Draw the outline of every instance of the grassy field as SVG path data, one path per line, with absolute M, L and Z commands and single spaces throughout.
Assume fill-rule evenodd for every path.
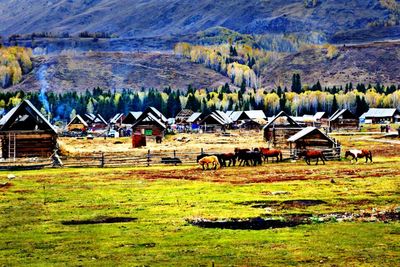
M 37 266 L 70 265 L 75 266 L 212 266 L 272 266 L 396 266 L 400 260 L 400 224 L 398 220 L 387 222 L 378 221 L 366 222 L 372 218 L 358 219 L 348 222 L 331 221 L 323 223 L 313 223 L 291 227 L 260 230 L 235 230 L 215 228 L 200 228 L 187 222 L 194 219 L 242 219 L 258 217 L 264 218 L 306 214 L 316 216 L 324 214 L 345 212 L 356 214 L 386 211 L 399 209 L 400 187 L 400 174 L 399 157 L 385 158 L 377 156 L 374 164 L 351 165 L 349 161 L 329 162 L 323 166 L 306 166 L 304 162 L 292 162 L 266 165 L 257 168 L 239 167 L 203 172 L 194 166 L 103 169 L 56 169 L 15 172 L 16 178 L 0 188 L 0 266 L 32 265 Z M 323 200 L 319 205 L 290 204 L 289 200 Z M 106 218 L 121 217 L 132 218 L 131 222 L 107 223 Z M 0 174 L 0 182 L 6 182 L 8 173 L 4 172 Z M 104 223 L 84 224 L 85 220 Z

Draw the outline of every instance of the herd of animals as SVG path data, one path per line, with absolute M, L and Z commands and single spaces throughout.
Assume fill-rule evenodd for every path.
M 276 162 L 280 162 L 283 161 L 282 156 L 282 150 L 264 148 L 256 148 L 252 150 L 246 149 L 235 148 L 234 153 L 212 154 L 214 155 L 206 154 L 197 155 L 197 161 L 203 170 L 225 167 L 236 166 L 237 161 L 239 166 L 254 166 L 261 165 L 265 161 L 269 162 L 269 158 L 276 158 Z M 318 150 L 302 150 L 297 155 L 298 159 L 304 158 L 305 162 L 310 166 L 312 158 L 316 160 L 316 165 L 318 165 L 320 159 L 324 165 L 326 160 L 323 152 Z M 372 153 L 368 150 L 359 150 L 353 149 L 345 152 L 345 158 L 352 157 L 351 161 L 355 160 L 357 162 L 359 158 L 366 158 L 366 164 L 369 160 L 372 164 Z

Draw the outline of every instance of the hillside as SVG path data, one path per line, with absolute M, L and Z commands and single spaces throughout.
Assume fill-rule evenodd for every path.
M 359 82 L 375 84 L 377 82 L 388 84 L 398 84 L 400 80 L 400 65 L 396 63 L 400 61 L 400 42 L 386 42 L 384 43 L 374 43 L 362 45 L 342 46 L 338 47 L 332 58 L 328 58 L 328 52 L 326 48 L 312 48 L 296 53 L 288 55 L 269 65 L 262 73 L 264 86 L 272 86 L 282 83 L 290 86 L 293 73 L 300 73 L 303 84 L 313 85 L 319 80 L 323 86 L 342 85 L 349 82 L 357 83 Z
M 39 70 L 44 71 L 41 76 L 47 80 L 48 87 L 51 91 L 60 92 L 67 90 L 76 91 L 81 91 L 98 87 L 109 89 L 120 89 L 124 88 L 139 89 L 143 87 L 148 88 L 152 87 L 161 89 L 168 86 L 180 89 L 186 89 L 190 83 L 196 88 L 215 87 L 230 81 L 227 77 L 206 68 L 201 65 L 192 63 L 183 59 L 179 59 L 170 54 L 150 53 L 123 53 L 101 52 L 73 53 L 70 52 L 55 56 L 36 57 L 34 61 L 35 68 L 21 83 L 8 90 L 13 90 L 36 91 L 40 90 Z
M 117 34 L 123 37 L 142 37 L 190 34 L 217 26 L 222 26 L 243 33 L 249 33 L 253 34 L 303 32 L 317 31 L 327 35 L 329 40 L 334 34 L 351 30 L 366 29 L 373 32 L 375 28 L 368 28 L 368 23 L 388 20 L 393 12 L 380 4 L 379 0 L 317 0 L 316 5 L 304 3 L 314 1 L 294 0 L 274 0 L 224 1 L 204 0 L 200 1 L 182 0 L 78 0 L 74 1 L 66 0 L 57 1 L 41 0 L 2 0 L 0 4 L 0 34 L 7 35 L 18 33 L 47 32 L 68 32 L 74 34 L 84 31 L 103 31 Z M 392 37 L 385 35 L 385 31 L 375 31 L 382 34 L 378 38 Z

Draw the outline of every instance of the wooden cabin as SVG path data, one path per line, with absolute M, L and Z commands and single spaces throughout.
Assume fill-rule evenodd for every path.
M 109 123 L 108 123 L 111 129 L 118 129 L 122 127 L 122 121 L 124 120 L 125 116 L 123 113 L 116 113 L 111 119 L 110 117 Z
M 199 130 L 199 124 L 203 119 L 204 118 L 203 114 L 199 112 L 195 112 L 187 119 L 187 123 L 190 125 L 190 129 L 194 131 L 195 131 Z
M 124 126 L 131 127 L 137 120 L 142 114 L 144 112 L 139 111 L 135 111 L 133 112 L 129 112 L 122 121 L 122 125 Z
M 204 131 L 207 132 L 223 131 L 229 127 L 231 123 L 232 125 L 232 121 L 224 112 L 220 111 L 215 111 L 210 114 L 204 117 L 199 123 L 199 124 Z
M 380 123 L 396 123 L 400 122 L 400 113 L 397 109 L 393 108 L 370 108 L 369 110 L 360 117 L 365 123 L 371 123 L 375 124 Z
M 314 115 L 315 125 L 313 126 L 317 127 L 321 127 L 325 128 L 329 127 L 329 117 L 327 112 L 318 112 Z
M 167 120 L 163 114 L 153 107 L 148 107 L 132 125 L 132 134 L 140 133 L 146 136 L 154 136 L 152 137 L 160 136 L 164 136 L 167 128 Z
M 340 109 L 335 112 L 329 119 L 329 129 L 330 131 L 337 130 L 357 130 L 359 127 L 359 118 L 353 114 L 350 110 L 346 109 Z
M 292 118 L 283 111 L 282 110 L 279 114 L 269 120 L 268 124 L 263 127 L 263 136 L 265 141 L 273 145 L 273 147 L 280 147 L 282 148 L 287 147 L 287 139 L 303 129 L 303 127 L 292 119 Z
M 73 131 L 78 131 L 85 132 L 87 131 L 89 126 L 87 122 L 79 115 L 77 115 L 68 123 L 67 127 L 68 131 L 72 132 Z
M 186 125 L 188 124 L 188 119 L 195 113 L 192 110 L 188 109 L 183 109 L 176 115 L 175 119 L 175 123 L 177 124 Z
M 89 126 L 89 130 L 94 131 L 99 131 L 106 130 L 108 127 L 109 126 L 106 120 L 99 114 L 94 115 L 96 114 L 89 113 L 91 114 L 85 114 L 85 115 L 81 117 L 87 122 Z
M 0 133 L 2 158 L 36 157 L 48 157 L 53 153 L 57 146 L 57 133 L 54 127 L 49 122 L 33 105 L 29 100 L 25 100 L 8 112 L 0 121 Z
M 296 155 L 298 151 L 309 149 L 316 150 L 326 150 L 333 149 L 339 147 L 339 145 L 336 141 L 332 139 L 316 127 L 306 127 L 286 140 L 289 144 L 289 148 L 292 155 Z

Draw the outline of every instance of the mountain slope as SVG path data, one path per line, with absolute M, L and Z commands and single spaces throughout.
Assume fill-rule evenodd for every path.
M 23 82 L 7 90 L 39 91 L 41 86 L 41 79 L 45 79 L 48 86 L 49 90 L 56 92 L 62 92 L 66 90 L 79 92 L 97 87 L 111 90 L 116 89 L 120 90 L 124 88 L 140 90 L 142 87 L 162 89 L 169 86 L 173 88 L 186 90 L 189 84 L 196 88 L 215 88 L 230 81 L 228 78 L 201 65 L 192 63 L 184 59 L 179 59 L 170 54 L 148 53 L 123 53 L 101 52 L 90 52 L 86 53 L 70 53 L 59 55 L 36 58 L 34 70 L 24 78 Z M 41 75 L 37 75 L 41 71 Z
M 350 30 L 365 29 L 370 22 L 388 18 L 390 11 L 383 7 L 378 0 L 318 0 L 316 7 L 306 8 L 303 0 L 251 0 L 245 1 L 233 0 L 229 1 L 213 0 L 192 1 L 188 0 L 78 0 L 74 1 L 68 0 L 55 1 L 49 0 L 2 0 L 0 4 L 0 34 L 43 32 L 64 32 L 77 33 L 83 31 L 104 31 L 114 33 L 127 37 L 133 37 L 156 36 L 193 33 L 216 26 L 221 26 L 244 33 L 277 33 L 319 31 L 326 34 L 330 37 L 337 32 Z
M 400 78 L 400 64 L 396 63 L 400 61 L 400 42 L 387 42 L 383 43 L 376 43 L 338 47 L 334 56 L 330 58 L 326 48 L 316 48 L 309 49 L 288 55 L 267 66 L 262 74 L 263 85 L 269 87 L 276 85 L 283 84 L 290 86 L 293 73 L 300 73 L 302 81 L 304 85 L 313 85 L 319 80 L 323 86 L 343 85 L 349 82 L 355 84 L 361 82 L 367 84 L 369 83 L 374 84 L 378 82 L 382 84 L 399 84 Z

